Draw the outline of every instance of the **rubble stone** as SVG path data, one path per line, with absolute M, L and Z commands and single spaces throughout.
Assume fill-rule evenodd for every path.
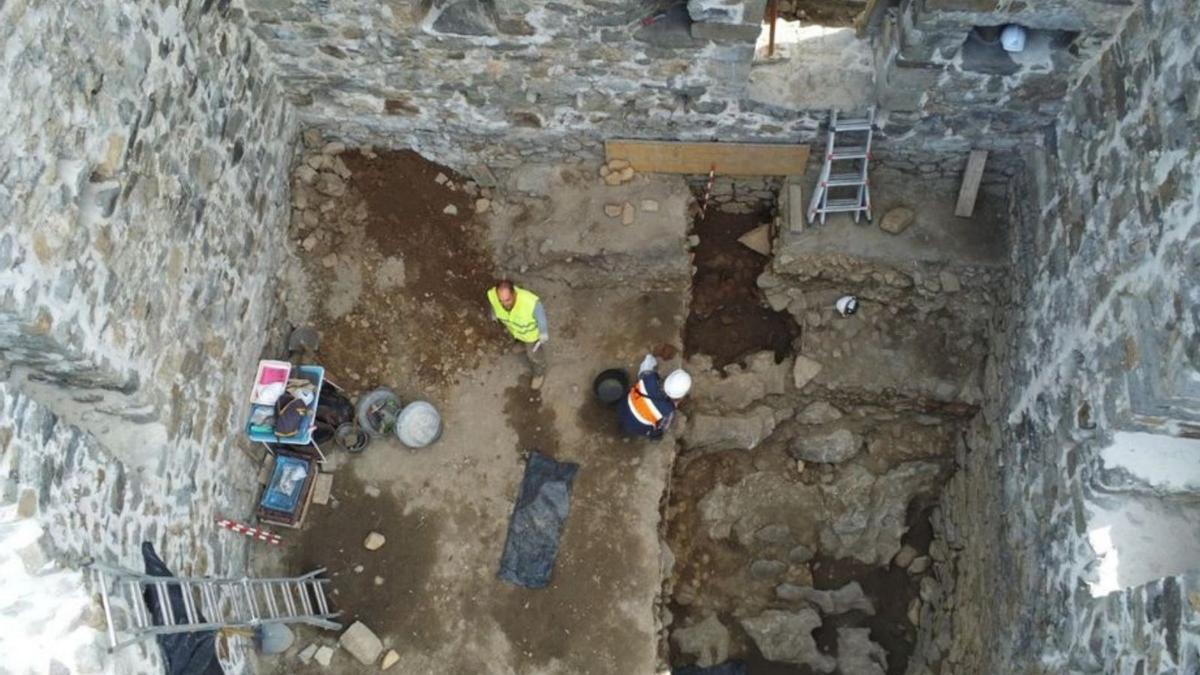
M 848 460 L 857 454 L 862 445 L 862 438 L 847 429 L 838 429 L 829 433 L 818 435 L 812 435 L 802 434 L 793 439 L 788 449 L 793 456 L 806 462 L 829 463 L 838 463 Z
M 363 544 L 365 549 L 372 551 L 378 550 L 380 548 L 385 544 L 386 540 L 385 535 L 372 531 L 366 537 Z
M 360 621 L 355 621 L 339 638 L 339 645 L 346 650 L 361 663 L 368 666 L 375 664 L 383 650 L 383 645 L 379 638 L 364 624 Z
M 793 370 L 793 378 L 794 384 L 797 390 L 801 390 L 816 377 L 822 367 L 820 363 L 812 359 L 802 355 L 796 355 Z
M 839 627 L 837 631 L 838 640 L 837 663 L 838 672 L 842 675 L 885 675 L 887 671 L 887 651 L 878 644 L 870 640 L 870 628 Z
M 682 653 L 696 657 L 696 664 L 701 667 L 712 667 L 725 662 L 729 656 L 731 641 L 729 631 L 714 614 L 709 614 L 701 621 L 686 627 L 671 630 L 671 640 Z
M 820 673 L 831 673 L 836 666 L 836 661 L 820 652 L 811 632 L 822 625 L 821 619 L 816 612 L 810 609 L 804 609 L 796 612 L 786 612 L 778 610 L 768 610 L 755 617 L 741 619 L 740 624 L 766 659 L 778 662 L 807 666 Z
M 893 234 L 899 234 L 903 232 L 911 225 L 915 218 L 915 213 L 912 209 L 905 207 L 897 207 L 890 210 L 881 218 L 879 226 L 883 231 Z

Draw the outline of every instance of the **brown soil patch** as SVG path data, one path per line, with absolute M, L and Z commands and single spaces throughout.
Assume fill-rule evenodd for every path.
M 323 566 L 332 580 L 332 608 L 343 612 L 339 619 L 345 626 L 360 620 L 378 635 L 391 637 L 399 650 L 404 644 L 425 645 L 445 639 L 444 628 L 436 618 L 435 596 L 426 590 L 431 573 L 438 561 L 437 547 L 441 524 L 440 517 L 417 509 L 405 514 L 405 506 L 385 489 L 377 498 L 366 494 L 365 485 L 347 468 L 337 473 L 333 486 L 331 508 L 315 508 L 310 510 L 303 530 L 290 543 L 284 562 L 287 570 L 307 571 Z M 386 536 L 386 545 L 375 551 L 366 551 L 362 542 L 371 530 Z M 375 577 L 383 578 L 383 585 L 376 585 Z M 286 663 L 289 670 L 298 664 Z
M 738 361 L 747 355 L 764 350 L 773 350 L 779 362 L 792 352 L 792 342 L 799 334 L 799 327 L 788 313 L 772 311 L 766 304 L 756 282 L 768 259 L 737 242 L 738 238 L 761 223 L 758 216 L 722 213 L 718 211 L 696 221 L 693 232 L 700 237 L 693 262 L 697 269 L 693 281 L 693 296 L 685 330 L 685 354 L 702 353 L 712 356 L 715 366 L 720 367 Z
M 474 216 L 474 201 L 479 192 L 471 181 L 410 151 L 384 152 L 370 157 L 351 150 L 338 156 L 349 170 L 346 195 L 329 198 L 309 189 L 309 213 L 317 212 L 319 222 L 311 232 L 305 230 L 303 210 L 294 212 L 300 240 L 316 235 L 320 245 L 305 259 L 314 295 L 319 301 L 314 319 L 323 339 L 318 355 L 332 377 L 355 395 L 380 384 L 397 388 L 404 394 L 441 387 L 475 365 L 488 353 L 509 344 L 490 321 L 484 292 L 494 281 L 494 266 L 486 246 L 486 224 Z M 348 286 L 359 291 L 339 311 L 331 298 Z M 331 252 L 338 260 L 331 266 L 325 262 Z M 451 205 L 457 213 L 443 212 Z M 447 180 L 435 181 L 439 173 Z

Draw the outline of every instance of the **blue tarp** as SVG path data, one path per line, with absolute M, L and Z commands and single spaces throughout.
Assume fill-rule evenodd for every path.
M 529 457 L 509 526 L 498 575 L 501 580 L 529 588 L 540 588 L 548 584 L 556 559 L 561 531 L 569 512 L 572 481 L 580 465 L 572 463 L 560 463 L 535 451 Z

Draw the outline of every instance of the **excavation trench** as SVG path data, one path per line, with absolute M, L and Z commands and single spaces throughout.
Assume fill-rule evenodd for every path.
M 844 348 L 845 338 L 819 325 L 801 340 L 801 325 L 805 312 L 773 311 L 758 284 L 759 276 L 771 270 L 771 259 L 739 243 L 737 239 L 766 220 L 762 215 L 714 212 L 694 223 L 694 281 L 683 346 L 691 367 L 714 369 L 707 386 L 737 388 L 758 375 L 765 383 L 782 379 L 763 356 L 785 370 L 786 389 L 765 385 L 765 394 L 754 401 L 724 392 L 696 391 L 685 409 L 695 427 L 711 417 L 732 426 L 748 416 L 774 411 L 774 428 L 749 446 L 716 442 L 691 428 L 682 436 L 663 507 L 664 540 L 676 562 L 664 586 L 668 639 L 662 650 L 672 668 L 716 665 L 726 660 L 743 663 L 750 675 L 856 672 L 904 673 L 918 637 L 915 616 L 933 535 L 929 517 L 936 507 L 935 495 L 952 471 L 953 430 L 963 419 L 952 404 L 945 409 L 903 397 L 893 399 L 830 383 L 797 391 L 792 388 L 792 361 L 801 351 L 819 353 Z M 851 436 L 860 449 L 852 458 L 826 462 L 797 461 L 797 448 L 810 440 Z M 817 612 L 821 621 L 807 636 L 811 643 L 784 637 L 761 628 L 764 618 L 807 616 Z M 847 545 L 833 534 L 860 520 L 898 524 L 873 530 L 857 545 Z M 798 297 L 830 295 L 832 281 L 818 276 L 807 282 L 790 281 Z M 859 596 L 858 606 L 824 606 L 834 592 Z M 879 671 L 857 669 L 872 663 Z M 869 326 L 881 318 L 862 319 Z

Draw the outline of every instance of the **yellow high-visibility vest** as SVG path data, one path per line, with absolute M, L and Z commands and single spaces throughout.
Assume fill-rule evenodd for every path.
M 515 303 L 511 311 L 505 309 L 499 300 L 494 287 L 487 291 L 487 297 L 495 316 L 508 330 L 515 339 L 527 343 L 532 343 L 538 341 L 539 333 L 534 311 L 539 300 L 538 296 L 529 291 L 514 285 Z

